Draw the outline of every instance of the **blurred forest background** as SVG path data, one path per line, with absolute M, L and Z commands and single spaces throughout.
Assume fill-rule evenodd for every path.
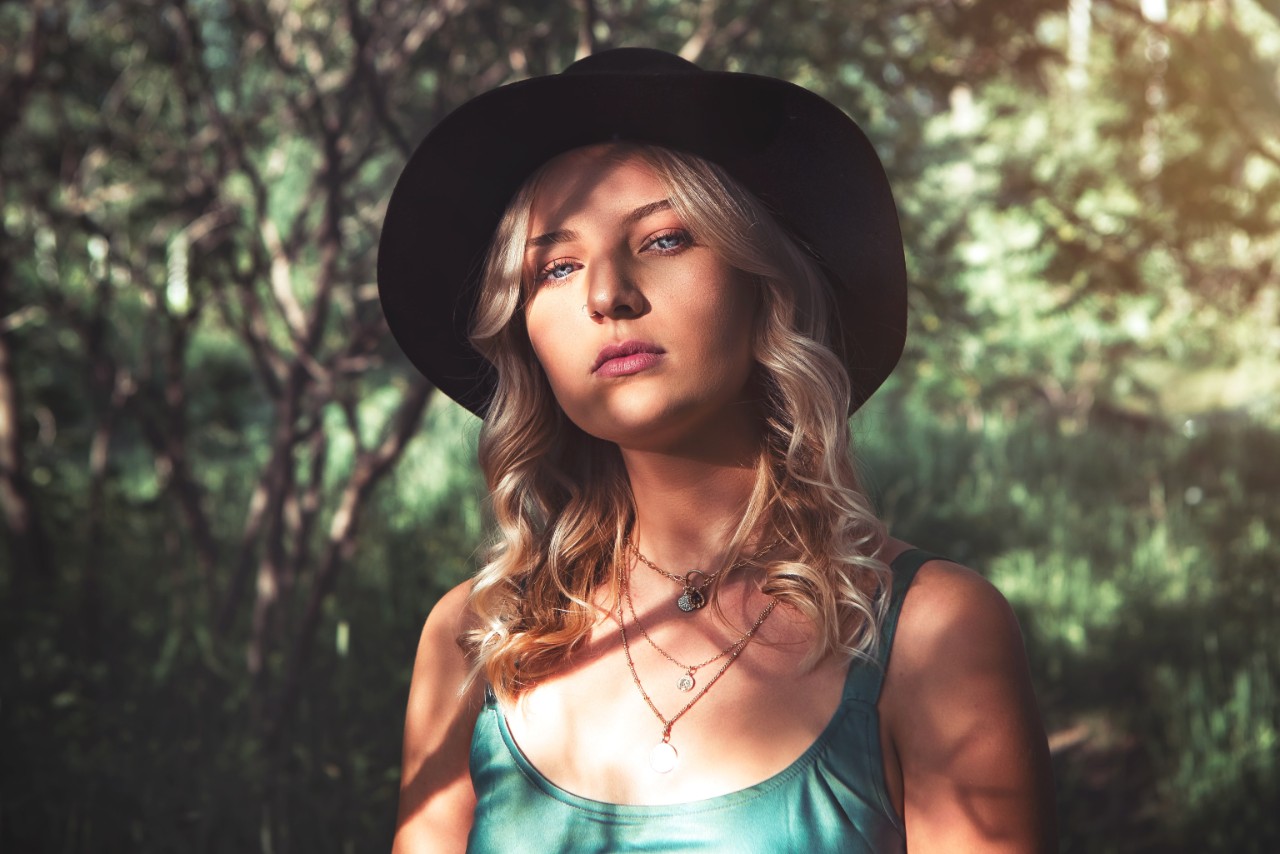
M 779 75 L 824 93 L 867 127 L 888 167 L 902 210 L 913 286 L 911 343 L 896 378 L 853 423 L 869 482 L 896 534 L 980 568 L 1011 598 L 1021 618 L 1055 755 L 1063 851 L 1280 851 L 1280 584 L 1280 4 L 1273 0 L 602 0 L 0 0 L 0 733 L 0 848 L 7 852 L 357 852 L 387 850 L 393 828 L 403 707 L 419 627 L 438 594 L 467 576 L 485 532 L 483 493 L 471 460 L 478 423 L 413 374 L 383 331 L 373 278 L 384 201 L 412 146 L 455 105 L 500 83 L 554 71 L 604 46 L 666 47 L 708 67 Z

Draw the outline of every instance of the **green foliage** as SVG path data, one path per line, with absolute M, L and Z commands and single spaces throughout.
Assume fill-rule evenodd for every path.
M 1049 732 L 1062 734 L 1056 759 L 1064 851 L 1272 850 L 1280 836 L 1273 814 L 1253 805 L 1280 789 L 1277 735 L 1280 730 L 1280 634 L 1273 615 L 1280 612 L 1280 592 L 1268 579 L 1280 553 L 1280 514 L 1269 499 L 1280 487 L 1280 437 L 1270 428 L 1248 423 L 1223 423 L 1180 430 L 1122 428 L 1073 433 L 1046 422 L 989 418 L 978 427 L 934 422 L 909 404 L 895 409 L 890 402 L 860 417 L 864 462 L 895 534 L 982 570 L 1010 600 L 1020 616 Z M 1115 800 L 1111 813 L 1096 810 L 1096 801 Z
M 211 637 L 202 609 L 199 579 L 163 551 L 167 522 L 152 502 L 125 494 L 115 496 L 112 531 L 106 546 L 117 577 L 104 587 L 103 630 L 97 643 L 62 616 L 79 614 L 77 551 L 65 552 L 67 575 L 56 598 L 33 612 L 0 611 L 6 651 L 0 682 L 3 686 L 6 759 L 0 779 L 4 799 L 6 851 L 48 850 L 53 841 L 66 850 L 253 851 L 268 832 L 279 848 L 319 851 L 389 849 L 397 786 L 401 719 L 416 642 L 424 615 L 443 591 L 467 575 L 479 533 L 479 506 L 472 466 L 459 456 L 435 472 L 453 486 L 424 501 L 401 502 L 422 475 L 406 464 L 397 483 L 381 494 L 356 562 L 361 571 L 345 577 L 325 611 L 318 650 L 304 678 L 309 686 L 281 753 L 264 748 L 251 729 L 251 684 L 236 649 Z M 443 406 L 436 417 L 443 435 L 459 414 Z M 411 525 L 403 517 L 405 503 L 415 507 Z M 222 511 L 234 518 L 237 505 L 225 503 Z

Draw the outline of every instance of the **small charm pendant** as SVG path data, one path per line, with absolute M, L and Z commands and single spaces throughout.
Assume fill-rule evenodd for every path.
M 655 746 L 651 751 L 649 760 L 651 768 L 657 773 L 662 774 L 668 773 L 674 769 L 677 763 L 678 755 L 674 747 L 669 743 L 664 741 Z
M 705 604 L 705 598 L 701 592 L 694 588 L 690 587 L 686 587 L 677 601 L 678 607 L 685 612 L 692 612 L 702 608 Z
M 677 680 L 676 687 L 682 692 L 690 692 L 696 685 L 692 672 L 688 672 Z

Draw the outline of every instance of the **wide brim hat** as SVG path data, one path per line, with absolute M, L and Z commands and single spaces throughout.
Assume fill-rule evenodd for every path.
M 900 358 L 906 335 L 906 270 L 897 212 L 884 169 L 865 133 L 844 112 L 817 94 L 781 79 L 743 73 L 706 71 L 674 55 L 652 49 L 626 48 L 605 51 L 574 63 L 560 73 L 507 84 L 464 103 L 433 128 L 410 157 L 390 198 L 378 250 L 378 287 L 389 329 L 411 362 L 443 392 L 478 415 L 485 413 L 496 383 L 495 370 L 468 342 L 485 254 L 509 202 L 529 176 L 547 161 L 574 148 L 617 141 L 653 144 L 694 154 L 719 165 L 763 202 L 790 233 L 814 254 L 827 278 L 840 329 L 836 333 L 852 385 L 854 410 L 884 382 Z

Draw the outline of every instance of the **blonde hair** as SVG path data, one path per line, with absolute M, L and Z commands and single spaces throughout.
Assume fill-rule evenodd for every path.
M 851 393 L 847 371 L 833 348 L 829 286 L 813 257 L 793 240 L 761 203 L 719 167 L 696 156 L 653 146 L 614 144 L 610 154 L 639 157 L 667 187 L 669 201 L 699 243 L 709 246 L 757 288 L 760 308 L 753 334 L 753 353 L 764 406 L 764 438 L 752 493 L 729 547 L 733 556 L 755 535 L 760 543 L 782 538 L 790 559 L 761 562 L 765 591 L 812 623 L 815 640 L 802 665 L 810 667 L 831 654 L 872 659 L 877 648 L 889 570 L 877 556 L 887 534 L 859 483 L 851 455 L 847 422 Z M 475 670 L 505 702 L 561 669 L 597 619 L 594 596 L 612 583 L 635 512 L 628 478 L 617 447 L 585 433 L 565 417 L 533 352 L 524 327 L 524 252 L 530 213 L 544 171 L 533 174 L 510 203 L 489 249 L 472 334 L 473 346 L 495 365 L 499 381 L 480 436 L 479 457 L 489 490 L 497 536 L 475 578 L 468 602 L 477 622 L 462 638 Z

